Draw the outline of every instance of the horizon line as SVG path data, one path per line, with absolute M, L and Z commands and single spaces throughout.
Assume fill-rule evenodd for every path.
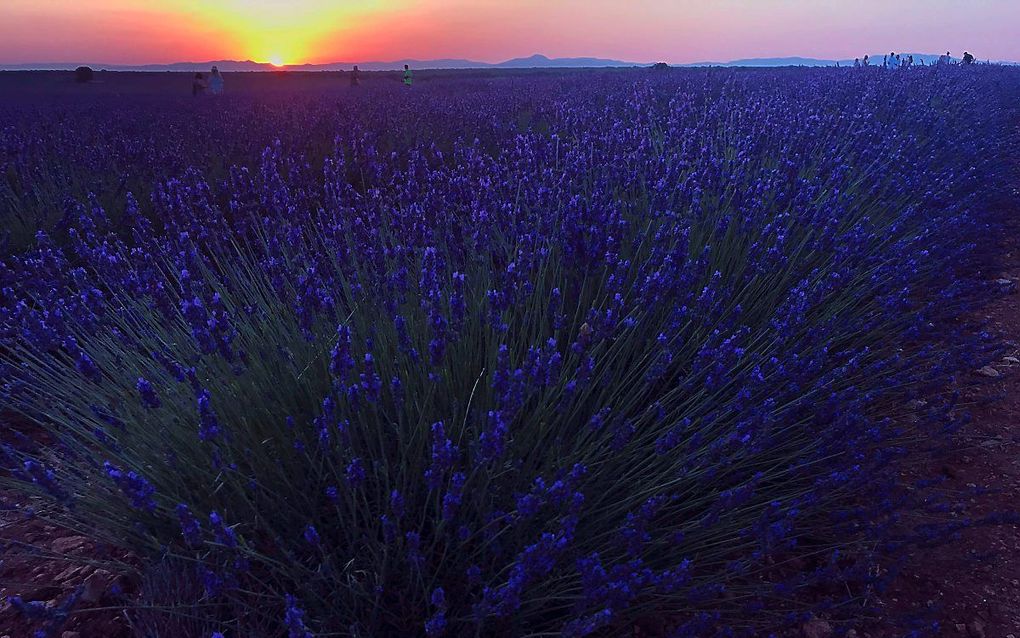
M 80 66 L 101 67 L 118 67 L 114 70 L 137 70 L 147 68 L 218 64 L 256 65 L 264 68 L 251 70 L 279 70 L 337 66 L 401 64 L 413 62 L 426 64 L 436 62 L 461 62 L 482 67 L 497 67 L 513 62 L 525 62 L 534 58 L 550 62 L 588 60 L 602 62 L 601 66 L 632 67 L 650 66 L 664 62 L 671 66 L 701 66 L 728 65 L 740 62 L 797 60 L 829 64 L 853 62 L 855 58 L 828 58 L 800 55 L 785 55 L 736 58 L 727 60 L 702 60 L 691 62 L 678 62 L 665 60 L 638 62 L 588 55 L 550 57 L 539 52 L 531 55 L 508 58 L 497 62 L 490 62 L 458 57 L 420 58 L 411 57 L 383 60 L 311 62 L 276 65 L 272 62 L 230 58 L 203 60 L 184 60 L 169 62 L 146 62 L 136 63 L 49 61 L 17 62 L 0 62 L 0 70 L 51 70 L 55 71 L 66 70 L 61 68 L 47 68 L 48 66 L 71 67 Z M 905 52 L 902 54 L 937 58 L 943 55 L 937 53 Z M 994 63 L 1015 64 L 1019 62 L 1007 60 L 986 60 Z M 867 54 L 873 59 L 882 54 Z M 7 67 L 23 67 L 13 69 Z

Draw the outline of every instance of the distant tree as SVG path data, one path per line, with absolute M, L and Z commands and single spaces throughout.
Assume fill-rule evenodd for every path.
M 652 67 L 653 70 L 661 71 L 662 70 L 667 70 L 671 67 L 667 63 L 663 62 L 656 62 Z
M 75 81 L 79 83 L 87 83 L 93 81 L 94 72 L 89 66 L 80 66 L 75 69 Z

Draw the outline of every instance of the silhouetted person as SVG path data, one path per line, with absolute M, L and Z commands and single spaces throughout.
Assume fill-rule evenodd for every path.
M 854 68 L 861 68 L 861 62 L 860 58 L 855 58 L 854 63 Z
M 969 65 L 974 63 L 975 59 L 973 55 L 965 51 L 961 62 L 965 65 Z
M 193 96 L 196 96 L 204 94 L 207 85 L 205 77 L 203 73 L 196 73 L 193 80 L 192 88 Z
M 209 87 L 212 94 L 217 95 L 222 94 L 224 89 L 224 81 L 220 72 L 216 66 L 213 66 L 211 72 Z
M 866 67 L 870 65 L 870 56 L 866 54 L 863 59 L 863 61 L 862 66 Z
M 353 87 L 360 86 L 360 72 L 359 68 L 356 64 L 352 70 L 350 74 L 350 85 Z
M 409 70 L 409 65 L 405 64 L 404 66 L 403 83 L 406 87 L 412 87 L 412 73 L 410 69 Z

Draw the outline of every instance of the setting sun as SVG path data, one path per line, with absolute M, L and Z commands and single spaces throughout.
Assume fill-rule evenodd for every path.
M 274 66 L 280 67 L 284 66 L 283 58 L 277 55 L 269 57 L 267 61 Z

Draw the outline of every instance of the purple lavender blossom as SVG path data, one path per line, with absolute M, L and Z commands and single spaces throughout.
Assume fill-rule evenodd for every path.
M 139 377 L 136 386 L 141 396 L 143 403 L 149 408 L 154 409 L 160 407 L 161 403 L 158 396 L 150 382 L 143 378 Z
M 125 471 L 109 462 L 104 462 L 103 466 L 107 474 L 129 499 L 133 507 L 150 512 L 155 510 L 156 504 L 152 497 L 155 493 L 155 487 L 143 477 L 133 471 Z

